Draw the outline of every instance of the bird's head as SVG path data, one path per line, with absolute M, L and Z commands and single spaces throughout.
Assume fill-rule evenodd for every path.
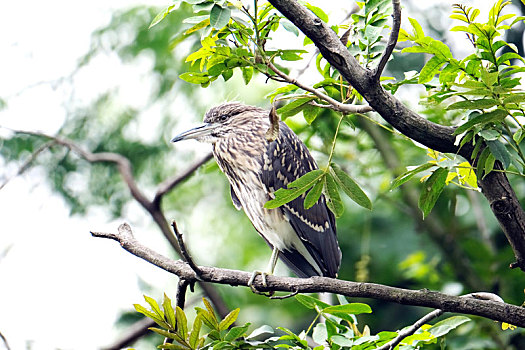
M 204 120 L 204 124 L 193 128 L 178 135 L 170 141 L 175 142 L 191 139 L 195 139 L 201 142 L 214 143 L 221 139 L 237 133 L 244 129 L 251 122 L 266 115 L 264 110 L 257 107 L 245 105 L 237 102 L 228 102 L 212 108 L 205 114 Z

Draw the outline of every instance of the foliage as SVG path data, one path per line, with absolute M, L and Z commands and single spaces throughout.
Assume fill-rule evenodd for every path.
M 277 348 L 322 350 L 327 347 L 336 350 L 344 348 L 356 350 L 375 349 L 393 340 L 400 332 L 384 331 L 372 336 L 367 325 L 361 332 L 358 328 L 356 315 L 373 312 L 367 304 L 359 303 L 349 303 L 343 298 L 339 298 L 342 304 L 334 306 L 325 303 L 316 298 L 306 295 L 295 295 L 295 300 L 317 313 L 307 330 L 296 333 L 284 327 L 277 327 L 284 335 L 277 336 L 271 326 L 263 325 L 248 333 L 251 324 L 247 323 L 242 326 L 232 326 L 237 320 L 240 310 L 239 308 L 233 310 L 222 320 L 218 318 L 208 300 L 203 298 L 205 308 L 195 307 L 196 315 L 190 330 L 185 312 L 178 306 L 173 308 L 170 300 L 165 294 L 161 308 L 155 300 L 148 296 L 144 297 L 151 310 L 138 304 L 133 305 L 138 312 L 151 319 L 162 328 L 152 327 L 148 329 L 166 338 L 164 342 L 157 347 L 161 349 L 254 349 Z M 402 340 L 401 345 L 408 349 L 424 349 L 426 344 L 431 344 L 471 319 L 463 316 L 454 316 L 438 322 L 433 326 L 425 324 L 418 331 Z M 204 324 L 209 332 L 200 335 Z M 308 335 L 318 346 L 313 347 L 312 342 L 307 340 Z M 320 317 L 324 317 L 325 322 L 318 322 Z

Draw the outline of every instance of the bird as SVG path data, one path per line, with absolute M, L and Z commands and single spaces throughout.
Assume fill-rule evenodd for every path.
M 212 153 L 219 167 L 229 181 L 232 202 L 238 210 L 243 209 L 256 230 L 273 250 L 266 272 L 255 271 L 249 283 L 250 287 L 257 273 L 262 274 L 263 283 L 266 287 L 266 275 L 273 275 L 278 258 L 299 277 L 306 278 L 314 276 L 337 277 L 342 257 L 337 238 L 335 216 L 328 208 L 323 194 L 310 209 L 304 209 L 304 200 L 306 193 L 275 209 L 264 209 L 264 204 L 275 197 L 274 192 L 309 172 L 319 168 L 303 141 L 282 121 L 279 121 L 278 133 L 273 141 L 269 141 L 266 136 L 272 125 L 268 110 L 236 102 L 226 102 L 209 109 L 204 116 L 204 124 L 181 133 L 170 141 L 175 142 L 192 139 L 212 145 Z

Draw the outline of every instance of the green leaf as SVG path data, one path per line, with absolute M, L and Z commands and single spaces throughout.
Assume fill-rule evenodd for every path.
M 303 109 L 304 109 L 306 104 L 316 98 L 314 97 L 303 97 L 297 99 L 278 109 L 277 108 L 277 113 L 284 119 L 288 117 L 292 116 L 298 113 Z
M 392 184 L 390 190 L 392 190 L 408 181 L 414 176 L 419 173 L 429 169 L 435 166 L 435 164 L 429 163 L 425 163 L 413 169 L 402 174 L 395 179 Z
M 248 85 L 248 84 L 252 78 L 254 70 L 253 71 L 253 67 L 248 66 L 248 67 L 241 67 L 243 79 L 245 84 Z
M 490 112 L 475 115 L 472 119 L 461 125 L 454 131 L 453 135 L 459 135 L 479 124 L 485 124 L 493 122 L 498 122 L 502 120 L 507 116 L 507 112 L 501 109 L 497 109 Z
M 167 321 L 172 327 L 176 327 L 176 322 L 175 313 L 172 306 L 170 298 L 165 294 L 164 293 L 163 307 L 164 313 Z
M 180 76 L 178 77 L 187 82 L 195 84 L 199 84 L 206 83 L 210 81 L 210 79 L 207 73 L 191 72 L 186 72 L 179 75 Z
M 421 192 L 418 204 L 419 208 L 423 211 L 423 219 L 428 215 L 434 206 L 439 196 L 443 190 L 445 185 L 448 174 L 448 170 L 444 168 L 437 168 L 432 174 L 429 178 L 425 181 L 423 189 Z
M 478 133 L 482 138 L 488 141 L 493 141 L 498 139 L 500 135 L 500 132 L 496 130 L 490 129 L 485 129 L 487 130 L 483 130 Z
M 344 207 L 340 197 L 336 182 L 330 173 L 327 173 L 326 176 L 325 189 L 326 199 L 326 203 L 328 207 L 334 214 L 338 219 L 342 215 L 344 211 Z
M 468 109 L 472 110 L 479 109 L 484 109 L 489 108 L 495 106 L 499 104 L 499 101 L 498 101 L 494 99 L 478 99 L 476 100 L 469 100 L 457 102 L 452 104 L 447 107 L 447 110 L 462 109 Z
M 425 36 L 421 26 L 415 19 L 409 17 L 409 20 L 414 30 L 413 31 L 415 38 L 418 39 L 422 38 Z
M 210 12 L 210 24 L 213 28 L 217 29 L 221 29 L 227 25 L 231 17 L 231 11 L 228 7 L 224 8 L 216 4 L 212 7 L 212 8 Z
M 331 306 L 324 309 L 323 310 L 324 313 L 328 313 L 336 316 L 341 313 L 357 315 L 363 313 L 370 313 L 373 311 L 369 305 L 362 303 L 347 303 L 349 304 Z
M 233 75 L 233 70 L 231 69 L 227 69 L 229 70 L 224 70 L 221 74 L 224 80 L 224 81 L 228 81 Z
M 297 27 L 291 22 L 285 19 L 281 19 L 280 23 L 283 27 L 283 28 L 289 32 L 293 33 L 296 37 L 297 36 L 299 35 L 299 31 Z
M 287 188 L 282 188 L 277 190 L 274 194 L 275 198 L 265 203 L 264 208 L 269 209 L 273 209 L 281 206 L 293 200 L 298 197 L 309 189 L 324 175 L 324 170 L 318 169 L 310 172 L 302 176 L 298 179 L 288 184 Z
M 303 111 L 303 116 L 307 123 L 311 125 L 312 123 L 317 117 L 321 110 L 319 107 L 313 106 L 309 104 L 308 104 L 304 106 Z
M 312 338 L 316 344 L 325 344 L 327 339 L 328 339 L 328 334 L 326 329 L 326 325 L 323 323 L 318 323 L 314 328 L 312 334 Z
M 161 22 L 169 13 L 179 8 L 180 4 L 180 1 L 178 1 L 173 4 L 169 6 L 155 16 L 148 28 L 149 29 Z
M 513 140 L 518 144 L 520 144 L 523 139 L 525 135 L 522 128 L 520 128 L 515 132 L 513 136 Z
M 164 320 L 164 318 L 160 318 L 156 313 L 149 310 L 139 304 L 134 304 L 135 310 L 140 313 L 150 318 L 154 321 L 160 326 L 162 327 L 169 328 L 169 326 Z
M 175 317 L 176 315 L 177 330 L 176 328 L 177 334 L 178 334 L 182 337 L 180 338 L 186 339 L 188 334 L 188 330 L 187 319 L 185 314 L 183 310 L 178 306 L 176 306 L 176 310 Z
M 150 306 L 155 313 L 159 318 L 164 319 L 164 314 L 160 308 L 160 307 L 156 301 L 152 298 L 148 296 L 144 295 L 144 298 L 146 301 Z
M 332 163 L 331 168 L 335 176 L 334 177 L 337 182 L 341 188 L 354 202 L 363 207 L 367 209 L 372 210 L 372 204 L 370 200 L 366 194 L 352 178 L 347 174 L 338 166 L 334 163 Z
M 331 305 L 328 304 L 323 302 L 316 298 L 307 295 L 299 294 L 294 297 L 294 298 L 309 309 L 316 309 L 316 305 L 321 310 L 331 306 Z
M 432 80 L 437 73 L 438 73 L 440 69 L 446 62 L 437 56 L 433 56 L 425 65 L 421 70 L 419 76 L 418 81 L 420 84 L 424 84 Z
M 225 336 L 224 339 L 227 341 L 233 341 L 245 335 L 248 328 L 249 328 L 250 324 L 251 323 L 246 323 L 246 324 L 242 326 L 232 327 L 229 331 Z
M 201 315 L 197 315 L 197 316 L 194 320 L 191 332 L 189 338 L 189 344 L 192 348 L 196 348 L 199 340 L 199 336 L 202 325 L 202 317 Z
M 234 323 L 237 318 L 239 314 L 240 310 L 239 308 L 236 308 L 226 315 L 224 319 L 219 323 L 219 329 L 220 331 L 228 329 L 229 326 Z
M 149 327 L 148 329 L 167 338 L 172 339 L 180 339 L 177 335 L 168 331 L 161 329 L 153 327 Z
M 465 323 L 470 321 L 470 318 L 463 316 L 453 316 L 437 323 L 431 327 L 425 330 L 430 333 L 436 337 L 440 337 L 447 334 L 452 330 Z
M 348 348 L 352 347 L 354 343 L 352 340 L 340 335 L 335 335 L 330 338 L 330 339 L 332 342 L 342 347 L 348 347 Z
M 311 11 L 318 17 L 325 22 L 328 23 L 329 19 L 327 14 L 320 8 L 307 3 L 306 6 L 310 11 Z
M 271 326 L 267 325 L 262 325 L 264 326 L 259 327 L 253 331 L 248 335 L 246 337 L 247 340 L 250 339 L 258 337 L 259 335 L 266 334 L 273 334 L 274 332 L 273 328 Z
M 509 152 L 505 146 L 504 144 L 499 141 L 495 140 L 491 141 L 486 141 L 486 142 L 489 147 L 491 152 L 497 160 L 499 160 L 503 165 L 504 169 L 507 169 L 511 162 L 511 160 Z
M 215 324 L 218 324 L 218 321 L 213 308 L 209 301 L 205 298 L 202 298 L 202 300 L 208 312 L 208 313 L 213 320 L 214 320 Z
M 308 192 L 304 200 L 304 207 L 305 209 L 309 209 L 315 205 L 318 201 L 322 194 L 323 186 L 324 188 L 325 177 L 323 176 Z

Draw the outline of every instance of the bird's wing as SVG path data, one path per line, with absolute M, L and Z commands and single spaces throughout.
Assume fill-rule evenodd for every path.
M 288 218 L 293 228 L 300 238 L 311 255 L 319 266 L 324 276 L 335 277 L 339 268 L 341 257 L 341 253 L 337 242 L 335 220 L 333 213 L 327 208 L 325 199 L 323 194 L 316 204 L 308 210 L 304 208 L 304 194 L 279 208 Z M 270 144 L 264 157 L 262 180 L 270 194 L 274 192 L 307 173 L 318 168 L 306 147 L 300 140 L 282 121 L 280 127 L 279 137 Z M 286 260 L 294 260 L 294 256 L 289 256 L 284 252 Z M 313 275 L 305 272 L 302 274 Z M 300 254 L 296 250 L 294 254 Z
M 240 210 L 242 207 L 241 203 L 234 191 L 233 186 L 230 185 L 230 192 L 232 201 L 234 205 L 237 210 Z

